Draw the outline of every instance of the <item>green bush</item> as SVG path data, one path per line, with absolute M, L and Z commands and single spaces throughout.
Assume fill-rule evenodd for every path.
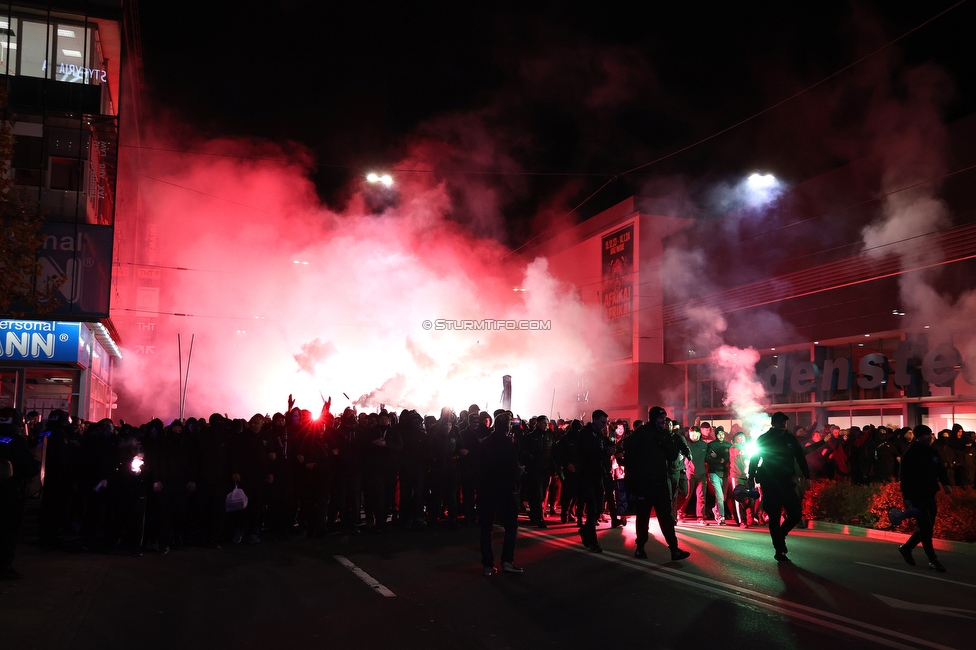
M 888 530 L 892 528 L 888 516 L 888 510 L 893 507 L 902 509 L 904 505 L 899 483 L 891 482 L 882 484 L 856 485 L 849 482 L 825 479 L 814 481 L 804 497 L 803 512 L 806 518 L 836 523 L 862 526 Z M 959 541 L 976 542 L 976 490 L 955 488 L 950 496 L 940 492 L 937 496 L 938 513 L 934 533 L 935 538 Z M 916 529 L 914 520 L 907 519 L 897 528 L 897 532 L 912 533 Z
M 878 484 L 856 485 L 849 482 L 825 479 L 814 481 L 804 497 L 803 512 L 806 518 L 830 522 L 871 527 L 878 521 L 878 517 L 872 510 L 872 505 L 879 488 Z

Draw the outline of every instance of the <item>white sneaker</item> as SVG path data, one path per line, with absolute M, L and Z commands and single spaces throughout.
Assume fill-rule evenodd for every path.
M 516 574 L 520 574 L 524 573 L 524 569 L 520 567 L 511 562 L 502 562 L 501 566 L 503 572 L 507 573 Z

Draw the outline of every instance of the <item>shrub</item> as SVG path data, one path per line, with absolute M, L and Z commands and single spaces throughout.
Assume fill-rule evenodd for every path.
M 880 529 L 892 529 L 887 510 L 893 507 L 903 509 L 904 505 L 898 481 L 879 484 L 861 485 L 824 479 L 813 482 L 804 499 L 803 512 L 806 518 L 836 523 L 872 527 Z M 959 541 L 976 542 L 976 490 L 955 488 L 950 496 L 940 492 L 937 496 L 938 513 L 934 533 L 935 538 Z M 914 520 L 908 518 L 895 530 L 911 534 L 916 528 Z
M 806 518 L 838 523 L 872 527 L 878 520 L 878 516 L 871 508 L 879 488 L 879 484 L 858 485 L 845 481 L 837 481 L 822 479 L 813 482 L 804 497 L 803 512 Z

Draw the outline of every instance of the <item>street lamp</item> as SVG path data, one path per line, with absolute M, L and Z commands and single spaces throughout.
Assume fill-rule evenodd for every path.
M 389 189 L 393 184 L 393 178 L 388 174 L 379 175 L 371 172 L 366 177 L 367 182 L 374 183 L 380 183 Z
M 744 198 L 746 203 L 753 207 L 759 207 L 776 199 L 782 193 L 783 189 L 781 182 L 772 174 L 761 174 L 757 172 L 751 174 L 744 182 Z
M 747 182 L 749 187 L 754 190 L 760 190 L 775 187 L 778 181 L 774 175 L 770 174 L 765 174 L 753 173 L 748 177 Z

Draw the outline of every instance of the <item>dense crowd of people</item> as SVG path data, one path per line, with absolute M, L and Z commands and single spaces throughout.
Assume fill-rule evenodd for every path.
M 749 433 L 734 425 L 729 432 L 704 422 L 685 428 L 667 418 L 663 409 L 649 413 L 650 422 L 610 420 L 603 411 L 593 411 L 590 422 L 557 420 L 541 415 L 524 420 L 507 411 L 486 412 L 474 404 L 458 414 L 445 407 L 437 417 L 415 411 L 358 413 L 350 407 L 334 417 L 327 402 L 318 415 L 289 403 L 289 410 L 269 416 L 257 414 L 246 420 L 216 414 L 165 423 L 156 418 L 139 426 L 107 420 L 91 423 L 73 421 L 65 411 L 54 410 L 44 422 L 4 408 L 4 452 L 10 459 L 4 490 L 23 490 L 43 479 L 38 527 L 38 543 L 51 549 L 69 544 L 97 552 L 166 553 L 183 545 L 251 544 L 303 534 L 315 539 L 331 533 L 351 535 L 383 533 L 390 525 L 413 529 L 472 526 L 486 510 L 491 524 L 509 507 L 496 496 L 508 489 L 515 515 L 524 513 L 522 524 L 542 528 L 556 521 L 577 525 L 582 543 L 593 552 L 602 551 L 595 532 L 601 521 L 616 529 L 632 514 L 638 515 L 638 557 L 645 557 L 647 517 L 655 509 L 674 559 L 687 557 L 674 540 L 674 525 L 682 522 L 742 526 L 769 525 L 750 459 L 758 456 Z M 902 459 L 912 443 L 912 428 L 815 426 L 783 431 L 804 453 L 782 477 L 802 499 L 803 477 L 869 482 L 897 480 Z M 934 445 L 952 485 L 973 487 L 976 465 L 973 434 L 956 427 L 939 432 Z M 518 469 L 513 478 L 509 460 L 482 462 L 486 440 L 504 424 L 504 429 L 488 445 L 510 446 Z M 11 525 L 6 527 L 2 570 L 12 571 Z M 503 564 L 515 567 L 511 553 L 503 550 Z

